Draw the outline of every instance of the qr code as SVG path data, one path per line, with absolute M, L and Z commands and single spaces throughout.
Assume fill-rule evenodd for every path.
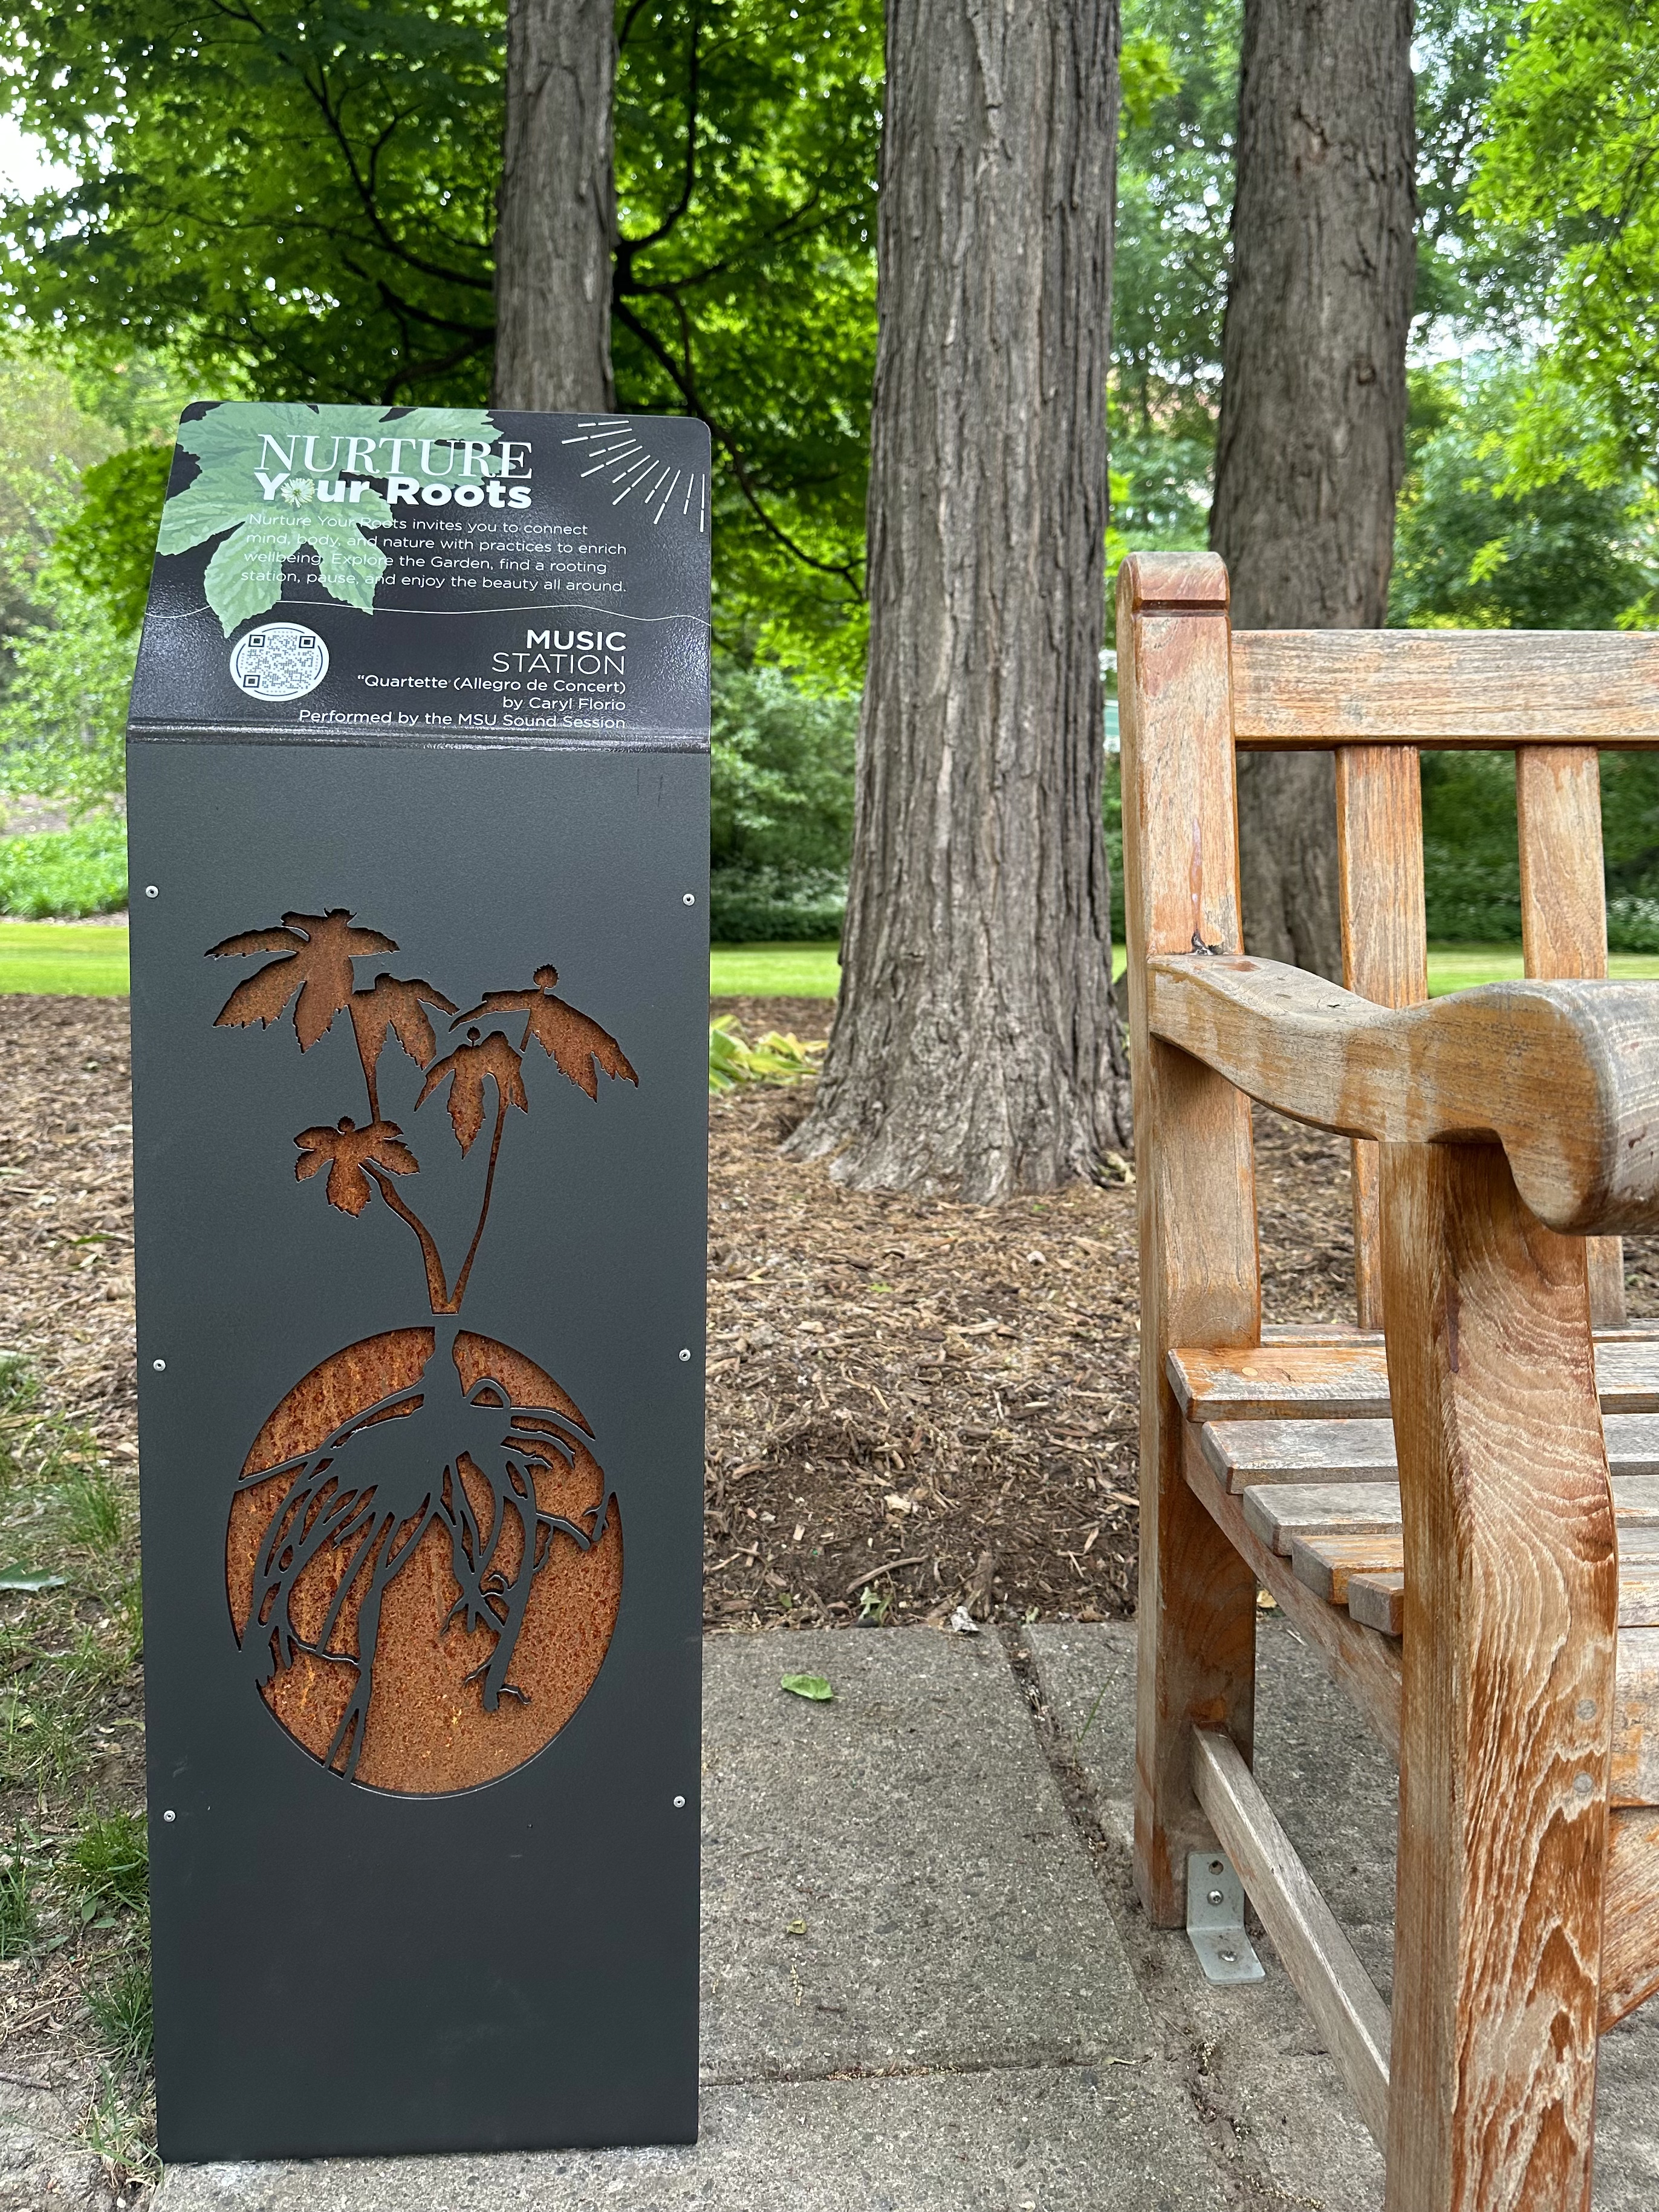
M 252 630 L 238 641 L 231 655 L 230 672 L 234 681 L 247 696 L 284 702 L 305 696 L 315 689 L 327 672 L 328 653 L 323 639 L 309 628 L 292 623 L 274 623 Z

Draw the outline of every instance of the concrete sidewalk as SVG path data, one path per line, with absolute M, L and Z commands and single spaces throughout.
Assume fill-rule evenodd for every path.
M 155 2201 L 161 2212 L 404 2212 L 412 2205 L 461 2212 L 1203 2212 L 1222 2205 L 1380 2206 L 1382 2164 L 1267 1944 L 1265 1984 L 1223 1990 L 1205 1984 L 1184 1936 L 1150 1931 L 1128 1888 L 1127 1808 L 1133 1765 L 1133 1629 L 1113 1626 L 1026 1630 L 1024 1680 L 994 1633 L 961 1638 L 920 1630 L 715 1638 L 707 1645 L 702 2138 L 687 2149 L 172 2168 Z M 1288 1630 L 1264 1626 L 1258 1771 L 1370 1971 L 1388 1988 L 1395 1778 Z M 1639 2015 L 1605 2041 L 1596 2206 L 1615 2212 L 1659 2200 L 1659 2022 Z M 832 1705 L 807 1705 L 780 1691 L 782 1672 L 823 1671 L 836 1686 Z

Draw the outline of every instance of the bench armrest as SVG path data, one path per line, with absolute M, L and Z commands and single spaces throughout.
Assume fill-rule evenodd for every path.
M 1659 983 L 1588 981 L 1492 983 L 1407 1010 L 1389 1010 L 1290 966 L 1247 957 L 1191 953 L 1152 957 L 1146 969 L 1150 1031 L 1216 1069 L 1250 1097 L 1296 1119 L 1349 1135 L 1394 1142 L 1500 1142 L 1522 1196 L 1537 1218 L 1559 1231 L 1583 1235 L 1659 1231 Z

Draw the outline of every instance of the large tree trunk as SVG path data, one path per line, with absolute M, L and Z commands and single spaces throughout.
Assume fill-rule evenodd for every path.
M 1110 988 L 1109 878 L 1102 836 L 1103 547 L 1118 27 L 1116 0 L 889 0 L 886 88 L 878 218 L 879 320 L 869 503 L 870 658 L 860 733 L 856 828 L 840 1006 L 814 1111 L 791 1142 L 797 1157 L 831 1156 L 837 1180 L 986 1200 L 1086 1175 L 1127 1133 L 1127 1062 Z
M 1415 209 L 1411 0 L 1246 0 L 1232 243 L 1211 540 L 1231 571 L 1234 623 L 1245 628 L 1378 627 L 1385 620 L 1395 502 L 1404 465 L 1405 355 L 1413 289 Z M 1243 910 L 1249 948 L 1333 976 L 1340 975 L 1333 765 L 1329 754 L 1243 757 L 1238 771 Z
M 617 53 L 613 0 L 509 0 L 504 154 L 495 246 L 496 340 L 492 404 L 520 410 L 604 410 L 615 404 L 609 338 L 615 205 L 612 143 L 612 98 Z

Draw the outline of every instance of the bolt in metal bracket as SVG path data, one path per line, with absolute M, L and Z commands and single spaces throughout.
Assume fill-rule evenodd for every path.
M 1239 1877 L 1224 1855 L 1218 1850 L 1189 1854 L 1187 1865 L 1187 1930 L 1206 1979 L 1214 1984 L 1252 1983 L 1265 1978 L 1265 1971 L 1244 1930 L 1244 1893 Z

